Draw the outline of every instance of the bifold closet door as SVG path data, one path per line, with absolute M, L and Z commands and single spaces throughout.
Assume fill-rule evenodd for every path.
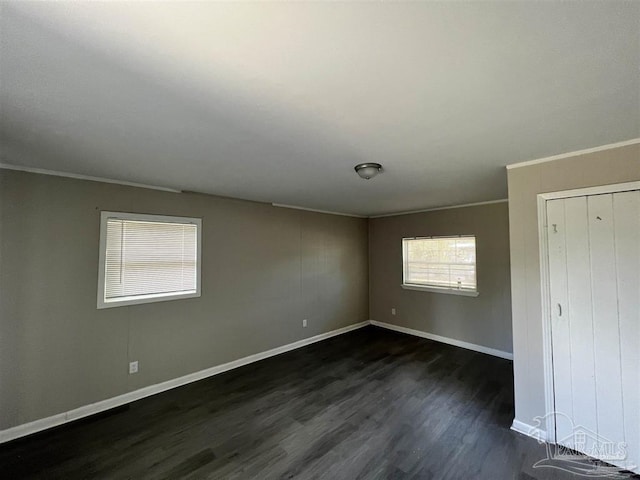
M 612 462 L 625 467 L 640 464 L 640 191 L 633 191 L 547 201 L 552 343 L 556 424 L 556 439 L 558 443 L 594 456 L 604 441 L 627 443 L 628 461 Z M 578 443 L 574 434 L 579 430 L 583 432 Z
M 619 325 L 621 345 L 623 396 L 625 440 L 628 446 L 630 463 L 635 462 L 635 472 L 640 474 L 640 191 L 614 194 L 615 239 Z

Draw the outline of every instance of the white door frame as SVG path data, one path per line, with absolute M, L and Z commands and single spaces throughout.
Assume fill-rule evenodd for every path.
M 543 342 L 546 425 L 546 440 L 550 443 L 557 443 L 555 415 L 551 415 L 555 410 L 555 398 L 553 374 L 553 366 L 551 308 L 550 293 L 549 250 L 547 232 L 547 201 L 551 200 L 602 194 L 609 194 L 629 191 L 640 190 L 640 181 L 638 181 L 555 192 L 537 194 L 538 216 L 538 227 L 540 256 Z

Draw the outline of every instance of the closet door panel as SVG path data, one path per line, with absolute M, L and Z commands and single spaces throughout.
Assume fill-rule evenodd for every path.
M 614 229 L 613 194 L 589 196 L 588 201 L 591 276 L 593 304 L 595 375 L 597 390 L 597 417 L 598 433 L 601 438 L 614 442 L 624 441 L 624 423 L 623 419 L 620 335 L 618 320 L 618 300 Z
M 556 388 L 555 395 L 555 411 L 563 413 L 563 418 L 557 418 L 556 425 L 556 431 L 558 439 L 568 438 L 571 443 L 573 408 L 573 394 L 571 372 L 572 368 L 571 351 L 567 347 L 570 343 L 570 327 L 567 315 L 567 280 L 566 257 L 565 218 L 565 200 L 560 200 L 548 201 L 547 209 L 551 299 L 551 310 L 554 384 L 563 388 Z M 564 445 L 573 448 L 572 443 Z
M 572 360 L 571 372 L 573 393 L 573 421 L 576 426 L 582 426 L 595 433 L 598 431 L 594 348 L 594 332 L 593 327 L 589 232 L 587 198 L 583 197 L 565 199 L 566 239 L 567 250 L 566 261 L 568 284 L 568 302 L 567 311 L 570 328 L 570 348 Z M 587 435 L 584 448 L 585 452 L 593 451 L 595 439 Z
M 640 465 L 640 191 L 616 193 L 613 198 L 615 233 L 615 246 L 618 294 L 619 326 L 621 342 L 621 369 L 623 388 L 623 397 L 625 441 L 627 445 L 629 466 Z

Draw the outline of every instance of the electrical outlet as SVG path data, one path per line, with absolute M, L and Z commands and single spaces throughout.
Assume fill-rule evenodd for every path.
M 139 365 L 137 360 L 129 363 L 129 374 L 134 374 L 138 372 Z
M 396 314 L 396 309 L 394 308 L 391 309 L 391 313 L 394 317 Z
M 302 322 L 303 329 L 304 328 L 308 327 L 307 326 L 307 319 L 303 319 Z

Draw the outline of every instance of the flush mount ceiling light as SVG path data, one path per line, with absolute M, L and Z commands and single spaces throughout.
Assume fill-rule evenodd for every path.
M 362 178 L 367 180 L 372 178 L 382 171 L 382 165 L 377 163 L 362 163 L 355 166 L 354 168 L 358 175 Z

